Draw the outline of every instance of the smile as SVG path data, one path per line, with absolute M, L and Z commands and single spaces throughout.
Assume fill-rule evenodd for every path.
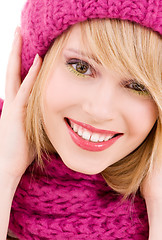
M 92 151 L 102 151 L 109 147 L 119 139 L 123 134 L 124 133 L 118 133 L 113 131 L 109 131 L 105 130 L 97 129 L 87 124 L 79 122 L 78 121 L 67 118 L 65 118 L 65 122 L 68 129 L 71 137 L 75 144 L 76 144 L 80 147 L 85 150 Z

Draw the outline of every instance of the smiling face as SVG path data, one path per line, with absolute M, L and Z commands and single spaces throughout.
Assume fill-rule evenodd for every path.
M 100 172 L 112 164 L 118 161 L 136 149 L 144 140 L 152 128 L 158 116 L 157 108 L 147 89 L 140 83 L 128 76 L 128 74 L 120 74 L 110 68 L 104 66 L 85 50 L 82 41 L 80 24 L 73 27 L 69 37 L 62 51 L 56 59 L 45 84 L 42 96 L 42 111 L 44 122 L 45 131 L 52 144 L 66 165 L 70 168 L 76 171 L 88 174 L 95 174 Z

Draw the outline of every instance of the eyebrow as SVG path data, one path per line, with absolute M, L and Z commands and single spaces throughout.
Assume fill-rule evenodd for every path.
M 84 52 L 81 50 L 76 49 L 72 48 L 68 48 L 67 50 L 66 48 L 66 51 L 76 53 L 76 54 L 81 56 L 84 57 L 91 59 L 97 63 L 97 64 L 101 64 L 99 60 L 96 58 L 98 57 L 96 57 L 92 54 L 91 54 Z

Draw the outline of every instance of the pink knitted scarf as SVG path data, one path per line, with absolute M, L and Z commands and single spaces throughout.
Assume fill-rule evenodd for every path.
M 21 181 L 18 187 L 13 201 L 10 219 L 9 229 L 21 240 L 65 240 L 69 239 L 80 240 L 114 240 L 118 239 L 123 240 L 148 240 L 148 219 L 144 200 L 137 194 L 134 201 L 128 200 L 122 202 L 122 196 L 116 193 L 109 188 L 100 174 L 94 175 L 87 175 L 73 171 L 66 167 L 58 155 L 52 155 L 50 161 L 45 160 L 45 171 L 43 172 L 33 163 L 27 170 L 23 176 Z M 3 102 L 0 98 L 0 111 L 2 107 Z
M 34 171 L 34 176 L 31 178 L 32 166 L 27 170 L 22 179 L 17 190 L 13 203 L 9 228 L 22 240 L 48 240 L 85 239 L 113 240 L 117 239 L 124 240 L 144 240 L 148 239 L 148 225 L 146 209 L 143 199 L 138 194 L 135 198 L 134 203 L 129 200 L 122 202 L 122 197 L 111 189 L 107 185 L 100 174 L 94 175 L 87 175 L 75 172 L 66 167 L 59 156 L 53 155 L 50 162 L 45 161 L 46 165 L 46 170 L 43 174 L 38 168 Z

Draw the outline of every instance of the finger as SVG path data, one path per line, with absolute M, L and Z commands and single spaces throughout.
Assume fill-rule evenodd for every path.
M 42 61 L 41 57 L 37 54 L 35 57 L 33 64 L 30 69 L 26 77 L 22 83 L 16 97 L 16 102 L 18 102 L 19 106 L 23 106 L 22 107 L 26 106 L 27 103 L 34 84 L 39 72 L 41 67 Z
M 21 32 L 20 27 L 17 27 L 15 33 L 14 40 L 12 45 L 12 49 L 9 58 L 9 60 L 7 68 L 6 78 L 5 93 L 5 97 L 6 101 L 12 101 L 16 95 L 21 83 L 21 74 L 20 76 L 21 68 L 21 49 L 22 43 Z

